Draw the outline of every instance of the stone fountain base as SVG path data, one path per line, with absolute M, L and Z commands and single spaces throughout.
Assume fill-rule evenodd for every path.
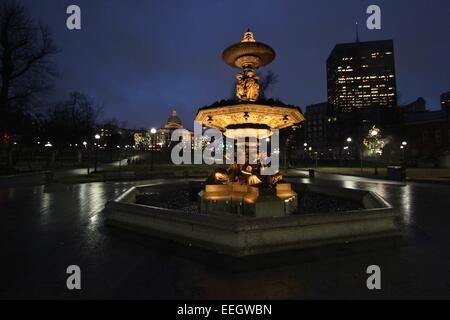
M 191 185 L 180 182 L 170 184 L 139 186 L 130 189 L 118 198 L 106 203 L 106 224 L 117 228 L 140 233 L 177 242 L 188 246 L 192 245 L 219 253 L 238 257 L 339 243 L 345 243 L 369 239 L 391 237 L 400 235 L 399 221 L 401 217 L 400 212 L 376 194 L 368 191 L 307 185 L 298 185 L 295 190 L 299 192 L 312 192 L 359 202 L 363 209 L 358 210 L 326 213 L 286 215 L 275 217 L 256 217 L 224 213 L 206 214 L 198 214 L 163 208 L 156 206 L 135 204 L 137 196 L 163 190 L 170 192 L 176 192 L 184 188 L 189 189 Z M 270 216 L 271 209 L 267 208 L 266 216 Z

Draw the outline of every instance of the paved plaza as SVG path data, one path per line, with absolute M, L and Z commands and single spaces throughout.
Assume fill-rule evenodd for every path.
M 103 211 L 106 201 L 117 196 L 134 184 L 164 182 L 160 180 L 140 182 L 98 182 L 94 183 L 37 185 L 21 183 L 11 187 L 1 184 L 0 190 L 1 238 L 0 269 L 2 276 L 0 298 L 5 299 L 182 299 L 315 299 L 450 298 L 450 251 L 448 247 L 450 240 L 450 184 L 403 183 L 329 174 L 318 174 L 313 182 L 305 178 L 295 178 L 307 183 L 313 183 L 375 191 L 404 213 L 404 240 L 390 243 L 364 242 L 356 248 L 343 245 L 336 248 L 321 248 L 260 257 L 258 262 L 233 260 L 227 264 L 220 262 L 220 258 L 196 249 L 114 232 L 103 226 Z M 380 265 L 382 274 L 382 291 L 369 291 L 366 286 L 366 267 L 373 264 Z M 82 290 L 69 291 L 66 287 L 66 267 L 73 264 L 81 266 Z

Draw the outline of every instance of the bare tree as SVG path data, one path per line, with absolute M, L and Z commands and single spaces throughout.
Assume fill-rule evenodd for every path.
M 57 74 L 55 67 L 50 58 L 54 54 L 58 51 L 53 42 L 51 34 L 47 26 L 41 23 L 35 23 L 25 8 L 16 0 L 8 0 L 0 2 L 0 113 L 2 120 L 1 127 L 7 124 L 8 114 L 20 112 L 24 112 L 26 107 L 30 106 L 32 99 L 36 94 L 51 88 L 53 79 Z
M 89 141 L 94 135 L 97 120 L 101 112 L 102 107 L 94 102 L 91 98 L 80 92 L 72 92 L 67 100 L 59 102 L 50 108 L 47 113 L 46 129 L 48 138 L 56 147 L 62 147 L 66 146 L 70 143 L 74 144 L 76 143 L 80 144 L 84 141 Z
M 278 83 L 278 75 L 276 74 L 271 70 L 269 70 L 262 78 L 260 82 L 260 97 L 264 99 L 267 98 L 267 94 L 273 87 L 275 85 Z
M 269 71 L 261 76 L 261 80 L 259 81 L 260 89 L 259 98 L 262 99 L 268 99 L 267 94 L 273 87 L 275 85 L 278 83 L 278 75 L 276 74 L 271 70 L 269 70 Z M 236 93 L 236 83 L 234 83 L 230 90 L 230 93 L 229 100 L 237 100 Z

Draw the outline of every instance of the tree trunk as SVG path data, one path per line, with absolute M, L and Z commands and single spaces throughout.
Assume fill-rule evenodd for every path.
M 82 163 L 82 154 L 81 150 L 77 150 L 77 165 L 81 165 Z
M 12 168 L 14 164 L 13 157 L 13 149 L 10 144 L 8 144 L 7 151 L 8 162 L 8 166 Z

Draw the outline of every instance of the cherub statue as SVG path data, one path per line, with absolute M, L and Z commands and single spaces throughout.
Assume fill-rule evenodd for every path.
M 258 82 L 260 78 L 259 76 L 254 74 L 252 71 L 248 71 L 246 75 L 246 86 L 247 100 L 251 101 L 255 101 L 258 99 L 259 95 L 259 91 L 260 87 Z
M 249 184 L 247 185 L 257 185 L 262 183 L 262 182 L 258 177 L 257 175 L 251 175 L 248 179 L 247 183 Z
M 252 70 L 247 70 L 243 73 L 239 73 L 236 77 L 238 81 L 236 88 L 236 95 L 240 100 L 247 101 L 254 101 L 258 100 L 260 87 L 258 82 L 260 78 L 259 76 L 255 74 Z
M 270 183 L 273 187 L 274 186 L 280 181 L 284 178 L 283 177 L 280 173 L 276 173 L 276 174 L 271 176 L 270 179 Z
M 214 174 L 215 182 L 218 183 L 226 184 L 227 183 L 230 181 L 230 178 L 227 171 L 224 169 L 218 169 Z
M 239 73 L 236 77 L 236 78 L 238 81 L 237 85 L 236 86 L 236 96 L 241 100 L 246 100 L 246 93 L 245 84 L 244 75 Z

